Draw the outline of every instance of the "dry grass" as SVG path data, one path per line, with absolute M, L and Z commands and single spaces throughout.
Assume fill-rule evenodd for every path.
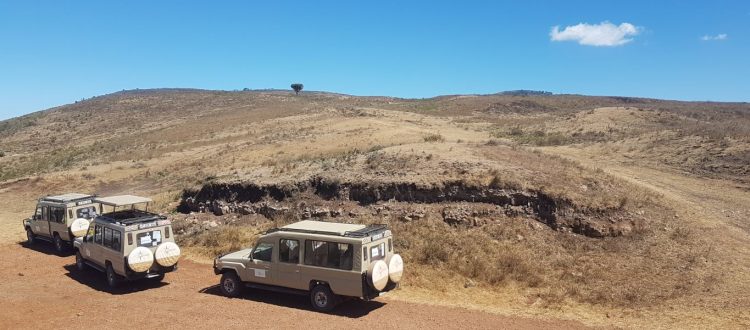
M 528 218 L 498 216 L 482 226 L 468 228 L 447 226 L 440 218 L 440 205 L 433 205 L 429 217 L 404 223 L 397 215 L 365 213 L 349 221 L 390 223 L 396 235 L 396 244 L 409 264 L 404 289 L 437 294 L 482 291 L 500 300 L 495 304 L 525 309 L 531 305 L 553 310 L 572 306 L 585 309 L 660 311 L 672 307 L 723 315 L 727 319 L 741 319 L 750 304 L 748 245 L 750 154 L 750 106 L 744 104 L 688 103 L 640 99 L 572 96 L 506 96 L 444 97 L 425 100 L 343 97 L 309 94 L 304 97 L 252 92 L 237 93 L 187 90 L 130 91 L 96 98 L 17 119 L 0 122 L 0 144 L 6 157 L 0 157 L 0 217 L 10 229 L 32 208 L 36 196 L 75 189 L 103 194 L 136 193 L 155 197 L 158 211 L 172 212 L 180 190 L 209 182 L 227 181 L 282 182 L 323 174 L 339 179 L 360 182 L 392 181 L 426 185 L 449 181 L 511 189 L 540 191 L 587 212 L 618 215 L 613 221 L 639 221 L 646 225 L 631 236 L 596 239 L 551 230 Z M 258 234 L 274 222 L 223 225 L 179 238 L 192 254 L 209 257 L 251 245 Z M 22 230 L 1 236 L 7 241 L 21 239 Z M 280 225 L 297 219 L 292 216 L 273 220 Z M 295 202 L 324 203 L 316 199 L 303 199 Z M 435 279 L 435 274 L 445 274 L 444 280 Z

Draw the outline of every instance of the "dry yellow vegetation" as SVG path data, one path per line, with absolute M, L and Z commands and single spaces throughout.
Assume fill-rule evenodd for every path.
M 594 325 L 694 328 L 750 326 L 750 129 L 750 104 L 692 103 L 640 99 L 573 96 L 450 96 L 420 100 L 313 93 L 297 96 L 282 92 L 223 92 L 192 90 L 146 90 L 115 93 L 0 123 L 0 211 L 2 243 L 7 245 L 24 239 L 20 222 L 40 195 L 68 191 L 145 194 L 155 197 L 159 211 L 170 213 L 191 258 L 201 260 L 251 244 L 260 231 L 311 216 L 332 221 L 389 223 L 408 264 L 406 282 L 392 298 L 457 305 L 507 314 L 575 319 Z

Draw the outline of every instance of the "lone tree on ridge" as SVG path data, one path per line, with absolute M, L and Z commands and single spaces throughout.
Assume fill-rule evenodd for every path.
M 303 88 L 304 87 L 303 84 L 299 83 L 293 83 L 292 85 L 291 83 L 291 87 L 295 92 L 297 96 L 299 93 Z

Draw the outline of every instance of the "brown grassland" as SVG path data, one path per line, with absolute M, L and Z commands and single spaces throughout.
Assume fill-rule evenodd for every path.
M 681 102 L 631 98 L 566 95 L 522 96 L 505 95 L 449 96 L 418 100 L 383 97 L 358 97 L 326 93 L 236 92 L 166 89 L 123 91 L 0 122 L 0 238 L 4 244 L 24 239 L 19 221 L 30 213 L 38 196 L 68 191 L 96 192 L 100 195 L 134 193 L 154 197 L 157 210 L 169 214 L 189 259 L 208 262 L 217 254 L 249 246 L 265 229 L 303 219 L 390 224 L 396 237 L 395 244 L 407 263 L 405 282 L 392 299 L 460 306 L 502 314 L 573 319 L 592 325 L 687 328 L 750 327 L 750 103 Z

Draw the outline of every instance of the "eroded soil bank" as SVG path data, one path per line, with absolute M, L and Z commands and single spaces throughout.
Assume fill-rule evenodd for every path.
M 250 182 L 209 183 L 196 190 L 184 190 L 178 210 L 183 213 L 194 212 L 209 212 L 219 215 L 232 213 L 247 214 L 260 214 L 270 219 L 282 216 L 290 216 L 302 219 L 334 217 L 357 217 L 363 207 L 375 214 L 398 216 L 401 220 L 410 221 L 423 217 L 425 212 L 436 212 L 449 224 L 459 226 L 476 226 L 492 221 L 493 215 L 529 217 L 555 230 L 570 232 L 592 237 L 620 236 L 629 234 L 643 225 L 642 220 L 621 210 L 592 211 L 579 209 L 568 201 L 554 198 L 540 191 L 511 189 L 498 187 L 473 185 L 460 181 L 449 181 L 426 185 L 404 182 L 345 182 L 319 177 L 301 181 L 261 185 Z M 417 211 L 396 207 L 394 212 L 382 212 L 381 203 L 408 203 L 420 206 L 430 206 Z M 360 210 L 345 210 L 354 207 Z M 331 202 L 340 202 L 334 206 Z

